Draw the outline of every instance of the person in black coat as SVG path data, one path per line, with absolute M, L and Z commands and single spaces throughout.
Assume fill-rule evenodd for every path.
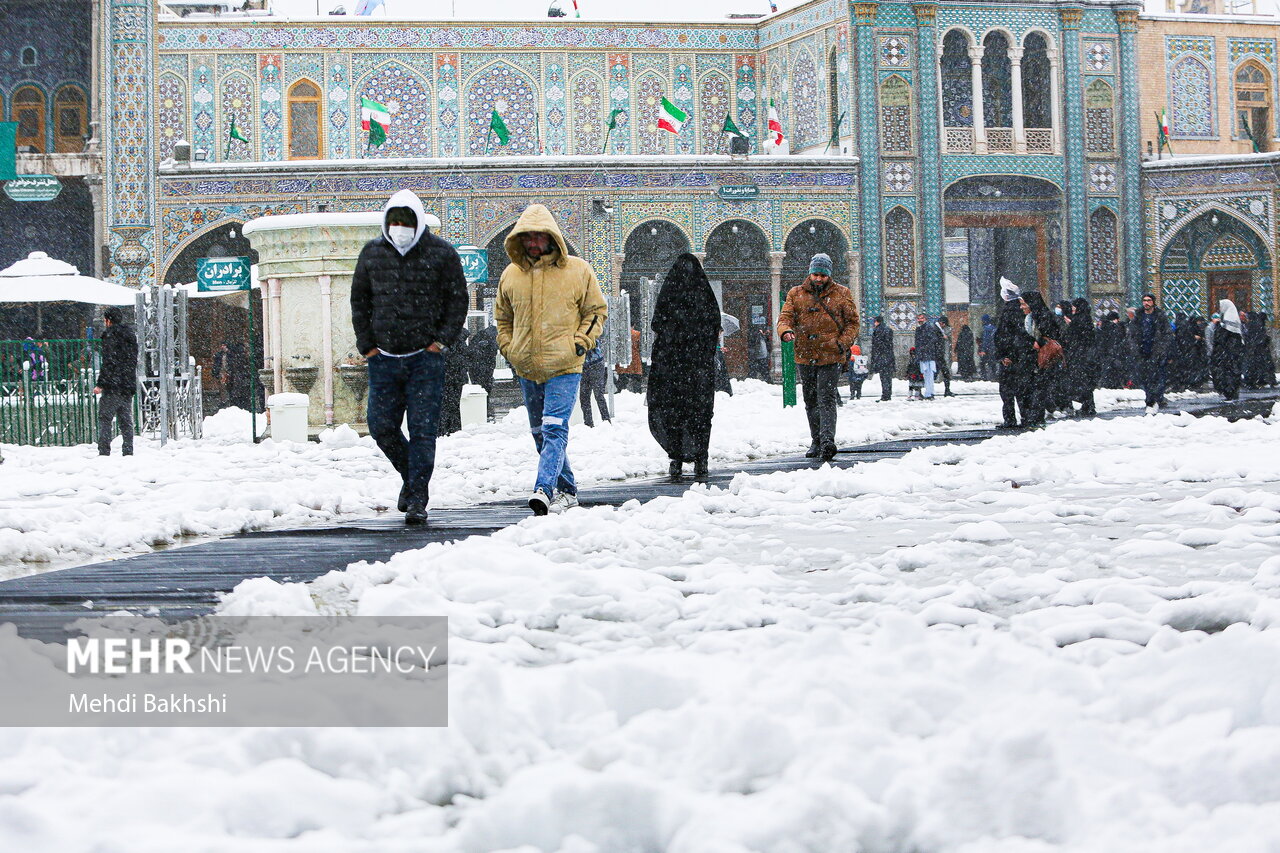
M 669 472 L 674 479 L 681 476 L 683 462 L 694 462 L 694 480 L 705 482 L 708 475 L 708 451 L 716 388 L 716 358 L 721 319 L 714 293 L 699 260 L 693 254 L 683 253 L 676 260 L 667 276 L 656 301 L 652 321 L 654 337 L 647 393 L 648 422 L 651 433 L 670 458 Z
M 1036 356 L 1035 360 L 1036 368 L 1032 374 L 1030 395 L 1033 424 L 1044 422 L 1047 413 L 1068 407 L 1060 398 L 1062 383 L 1063 367 L 1061 359 L 1043 367 L 1039 367 L 1039 349 L 1051 340 L 1061 343 L 1061 331 L 1056 318 L 1039 291 L 1031 291 L 1022 296 L 1023 324 L 1024 330 L 1033 340 Z
M 1096 414 L 1094 395 L 1098 373 L 1097 334 L 1093 324 L 1092 314 L 1088 301 L 1083 298 L 1078 298 L 1071 303 L 1072 313 L 1064 326 L 1062 343 L 1066 360 L 1066 384 L 1070 400 L 1082 403 L 1079 416 L 1090 417 Z
M 975 340 L 970 324 L 964 323 L 960 329 L 955 350 L 958 369 L 956 378 L 966 381 L 971 381 L 977 378 L 978 369 L 975 357 Z
M 467 345 L 468 355 L 468 363 L 467 367 L 470 383 L 482 387 L 486 392 L 486 416 L 492 419 L 493 407 L 494 371 L 498 352 L 496 325 L 491 324 L 472 335 Z
M 437 436 L 449 435 L 462 429 L 460 406 L 463 389 L 468 381 L 469 370 L 472 359 L 465 334 L 452 346 L 447 348 L 444 353 L 445 365 L 440 414 L 437 429 Z
M 1125 387 L 1126 378 L 1125 367 L 1127 360 L 1127 347 L 1125 329 L 1121 323 L 1118 312 L 1113 311 L 1108 313 L 1098 330 L 1097 339 L 1097 350 L 1100 366 L 1099 387 L 1116 389 Z
M 1003 421 L 998 428 L 1015 430 L 1020 426 L 1031 427 L 1044 422 L 1043 410 L 1038 408 L 1032 394 L 1038 369 L 1034 338 L 1025 330 L 1025 315 L 1016 286 L 1006 285 L 1001 289 L 1005 301 L 996 318 L 993 350 L 999 375 L 999 387 L 1002 403 Z
M 118 424 L 122 439 L 122 456 L 133 455 L 134 426 L 132 416 L 133 401 L 136 392 L 138 351 L 136 336 L 131 328 L 123 322 L 123 311 L 117 307 L 109 307 L 104 312 L 105 331 L 102 337 L 101 365 L 93 393 L 101 395 L 98 407 L 98 451 L 101 456 L 110 456 L 113 419 Z
M 879 374 L 882 391 L 880 401 L 889 401 L 892 396 L 892 381 L 895 370 L 895 358 L 893 348 L 893 330 L 885 324 L 883 316 L 878 316 L 874 318 L 869 361 L 869 371 Z
M 351 288 L 351 315 L 358 349 L 367 359 L 369 375 L 367 420 L 369 432 L 403 480 L 397 505 L 408 524 L 425 524 L 430 480 L 434 469 L 436 437 L 445 380 L 444 348 L 455 345 L 463 335 L 468 306 L 467 287 L 459 255 L 448 242 L 427 231 L 424 205 L 414 193 L 402 189 L 384 205 L 382 235 L 364 245 L 356 262 Z M 407 442 L 400 427 L 407 413 L 409 438 Z
M 1242 338 L 1239 312 L 1232 301 L 1224 299 L 1220 301 L 1221 320 L 1214 334 L 1214 344 L 1211 359 L 1211 369 L 1214 388 L 1228 401 L 1237 400 L 1241 379 L 1244 343 Z
M 935 322 L 929 322 L 923 313 L 917 316 L 918 324 L 914 334 L 914 343 L 924 383 L 923 399 L 932 400 L 934 393 L 934 376 L 945 355 L 945 344 L 942 333 Z
M 1167 404 L 1164 398 L 1166 380 L 1166 364 L 1172 341 L 1173 333 L 1166 315 L 1156 306 L 1153 294 L 1147 294 L 1142 297 L 1142 310 L 1137 312 L 1129 327 L 1129 338 L 1136 363 L 1137 380 L 1145 392 L 1145 404 L 1150 412 Z
M 1254 389 L 1276 385 L 1275 363 L 1271 353 L 1271 340 L 1266 328 L 1267 314 L 1259 312 L 1248 312 L 1243 335 L 1244 353 L 1244 383 L 1246 387 Z

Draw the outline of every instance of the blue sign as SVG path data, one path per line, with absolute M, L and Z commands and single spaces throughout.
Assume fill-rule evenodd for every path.
M 246 291 L 251 289 L 250 261 L 249 257 L 236 257 L 232 258 L 202 258 L 197 260 L 197 288 L 199 292 L 219 292 Z
M 487 283 L 489 277 L 488 270 L 487 250 L 472 246 L 455 246 L 461 260 L 466 281 L 470 284 L 481 283 Z

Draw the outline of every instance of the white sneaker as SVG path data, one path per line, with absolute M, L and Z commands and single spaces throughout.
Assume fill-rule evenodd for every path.
M 1158 410 L 1158 406 L 1147 406 L 1145 410 L 1146 414 L 1153 415 L 1157 414 Z
M 539 489 L 534 491 L 528 500 L 528 504 L 535 516 L 543 516 L 548 514 L 551 504 L 551 498 L 543 491 Z
M 579 506 L 579 501 L 575 495 L 564 492 L 560 492 L 553 500 L 550 507 L 550 511 L 554 513 L 562 513 L 574 507 Z

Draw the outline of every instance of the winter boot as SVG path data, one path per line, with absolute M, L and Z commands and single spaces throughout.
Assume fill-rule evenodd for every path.
M 669 464 L 669 476 L 674 481 L 679 481 L 682 477 L 682 462 L 679 460 L 672 459 Z
M 700 483 L 706 483 L 709 478 L 709 463 L 707 457 L 699 457 L 694 464 L 694 481 Z

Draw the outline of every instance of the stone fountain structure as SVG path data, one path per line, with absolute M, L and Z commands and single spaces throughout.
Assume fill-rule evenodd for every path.
M 263 306 L 264 387 L 268 393 L 301 392 L 309 397 L 308 428 L 312 432 L 343 422 L 365 432 L 367 373 L 363 357 L 357 352 L 350 314 L 350 288 L 356 260 L 363 245 L 381 233 L 382 212 L 337 212 L 268 216 L 246 222 L 242 230 L 259 256 L 258 273 L 262 282 Z M 427 213 L 427 227 L 437 233 L 440 220 Z

